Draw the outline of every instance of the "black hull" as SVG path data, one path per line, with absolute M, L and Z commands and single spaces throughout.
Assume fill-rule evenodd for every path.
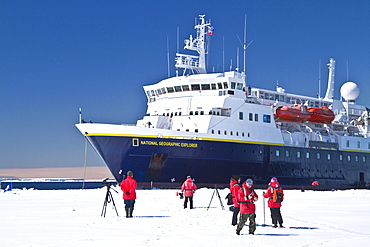
M 134 171 L 135 179 L 139 182 L 153 182 L 159 184 L 178 183 L 184 181 L 187 175 L 191 175 L 197 183 L 208 184 L 227 184 L 231 176 L 237 174 L 245 178 L 250 177 L 254 179 L 257 187 L 261 185 L 266 186 L 271 177 L 277 177 L 280 183 L 291 188 L 305 188 L 310 187 L 312 182 L 316 180 L 320 182 L 320 188 L 331 189 L 343 189 L 364 187 L 370 178 L 370 154 L 366 153 L 352 152 L 325 149 L 303 148 L 221 141 L 222 140 L 194 140 L 116 136 L 87 136 L 89 141 L 105 162 L 115 179 L 120 183 L 128 170 Z

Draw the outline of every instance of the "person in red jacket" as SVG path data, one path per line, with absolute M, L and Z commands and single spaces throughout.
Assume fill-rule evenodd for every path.
M 274 189 L 277 189 L 281 187 L 279 183 L 278 182 L 276 177 L 273 177 L 270 182 L 268 187 L 266 193 L 263 194 L 264 198 L 269 198 L 268 203 L 268 207 L 270 208 L 273 227 L 273 228 L 277 228 L 277 224 L 279 223 L 280 228 L 283 228 L 283 221 L 280 209 L 281 205 L 281 203 L 274 202 L 272 197 L 273 195 Z
M 240 207 L 239 203 L 237 199 L 237 194 L 240 188 L 240 176 L 236 175 L 232 177 L 230 181 L 230 192 L 231 194 L 234 207 L 233 210 L 232 224 L 233 226 L 237 225 L 237 218 L 240 211 Z
M 193 198 L 194 192 L 195 192 L 197 188 L 191 177 L 192 176 L 187 176 L 187 178 L 185 182 L 183 184 L 181 190 L 181 192 L 184 192 L 185 199 L 184 204 L 184 209 L 188 208 L 187 207 L 187 202 L 190 201 L 190 209 L 193 209 Z
M 135 179 L 133 177 L 133 172 L 128 170 L 126 179 L 123 180 L 120 185 L 121 189 L 123 192 L 123 197 L 125 205 L 126 217 L 127 218 L 133 218 L 132 213 L 133 213 L 136 196 L 136 191 L 137 183 Z
M 249 234 L 253 235 L 256 229 L 256 220 L 255 222 L 256 214 L 255 215 L 256 208 L 254 202 L 258 200 L 258 196 L 255 192 L 253 186 L 253 180 L 249 178 L 242 185 L 237 194 L 237 198 L 240 205 L 240 216 L 239 223 L 236 230 L 236 234 L 240 236 L 240 232 L 245 224 L 248 220 L 249 218 Z

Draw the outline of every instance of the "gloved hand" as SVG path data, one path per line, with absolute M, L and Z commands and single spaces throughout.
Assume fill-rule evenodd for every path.
M 131 193 L 128 191 L 125 193 L 128 195 Z

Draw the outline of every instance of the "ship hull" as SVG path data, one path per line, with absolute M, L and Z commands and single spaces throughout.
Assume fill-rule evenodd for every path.
M 321 188 L 332 189 L 358 188 L 364 186 L 367 179 L 364 174 L 370 174 L 370 168 L 365 164 L 370 158 L 369 153 L 347 152 L 335 150 L 323 149 L 301 148 L 253 143 L 245 143 L 223 140 L 178 139 L 168 138 L 157 138 L 138 136 L 131 136 L 87 135 L 86 137 L 97 152 L 102 158 L 117 181 L 122 181 L 127 171 L 133 171 L 138 182 L 180 183 L 190 174 L 197 182 L 211 185 L 228 183 L 231 176 L 237 174 L 245 178 L 250 177 L 254 179 L 256 183 L 265 186 L 271 177 L 277 177 L 282 184 L 294 188 L 309 187 L 313 181 L 318 180 Z

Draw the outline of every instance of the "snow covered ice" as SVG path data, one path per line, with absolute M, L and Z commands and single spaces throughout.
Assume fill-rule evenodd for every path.
M 264 221 L 262 190 L 256 190 L 260 198 L 256 204 L 257 228 L 255 235 L 248 235 L 248 226 L 244 226 L 240 236 L 235 234 L 236 226 L 231 226 L 232 212 L 229 211 L 225 198 L 229 189 L 219 189 L 220 194 L 225 210 L 222 210 L 219 198 L 215 195 L 207 211 L 214 189 L 203 188 L 196 191 L 194 198 L 195 210 L 183 209 L 183 202 L 176 194 L 177 190 L 138 190 L 134 213 L 134 218 L 126 218 L 121 191 L 112 193 L 119 215 L 117 216 L 112 203 L 108 204 L 105 219 L 101 214 L 106 193 L 106 188 L 89 190 L 16 190 L 0 193 L 0 246 L 7 247 L 74 246 L 211 246 L 276 246 L 277 242 L 281 246 L 368 246 L 370 239 L 370 190 L 318 191 L 285 190 L 285 199 L 281 208 L 285 228 L 272 228 L 269 210 L 265 200 L 265 222 L 267 226 L 263 227 Z

